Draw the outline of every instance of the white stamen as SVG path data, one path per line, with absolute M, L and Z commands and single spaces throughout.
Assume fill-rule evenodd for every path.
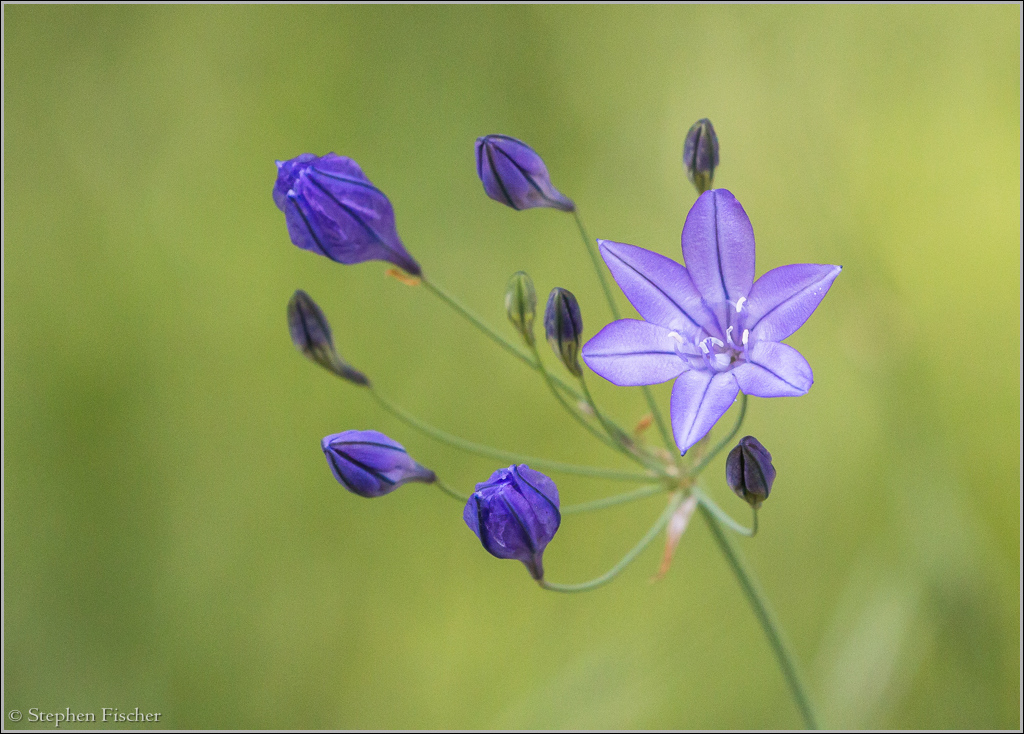
M 700 342 L 699 346 L 702 351 L 705 355 L 709 353 L 709 349 L 707 345 L 706 340 L 701 342 Z
M 685 343 L 682 337 L 676 331 L 672 331 L 667 335 L 671 338 L 677 341 L 681 346 Z
M 745 328 L 742 334 L 742 344 L 745 348 L 746 347 L 748 343 L 749 334 L 749 330 Z
M 747 299 L 746 297 L 740 297 L 736 303 L 736 313 L 741 313 L 743 305 Z
M 720 340 L 714 337 L 709 337 L 708 340 L 714 345 L 719 347 L 723 347 L 724 343 Z
M 735 327 L 731 326 L 727 328 L 726 333 L 727 341 L 730 345 L 734 345 L 734 343 L 731 338 L 731 333 Z

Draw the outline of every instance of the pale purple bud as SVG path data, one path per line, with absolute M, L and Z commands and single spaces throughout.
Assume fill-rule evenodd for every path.
M 560 193 L 552 184 L 545 163 L 532 148 L 517 139 L 502 135 L 489 135 L 477 139 L 475 148 L 477 171 L 488 197 L 517 210 L 539 207 L 550 207 L 565 211 L 573 211 L 575 206 L 572 200 Z
M 327 436 L 322 440 L 322 448 L 332 472 L 339 483 L 355 494 L 370 498 L 388 494 L 403 484 L 410 482 L 433 483 L 436 478 L 434 472 L 420 465 L 410 457 L 403 446 L 378 431 L 350 430 Z
M 330 153 L 322 157 L 307 153 L 286 161 L 277 161 L 278 175 L 273 191 L 274 202 L 285 214 L 289 236 L 296 246 L 325 256 L 339 263 L 352 264 L 373 260 L 388 261 L 414 275 L 420 276 L 421 268 L 405 249 L 397 233 L 393 208 L 387 197 L 371 183 L 353 159 Z

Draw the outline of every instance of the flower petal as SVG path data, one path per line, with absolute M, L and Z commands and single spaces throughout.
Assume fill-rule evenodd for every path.
M 672 379 L 688 368 L 676 352 L 668 329 L 645 321 L 624 319 L 610 323 L 584 345 L 582 352 L 583 359 L 591 370 L 618 386 L 631 386 L 657 384 Z
M 817 307 L 842 269 L 839 265 L 794 264 L 773 269 L 759 278 L 750 291 L 744 310 L 747 314 L 743 322 L 753 339 L 775 342 L 781 341 L 799 329 Z
M 331 152 L 319 158 L 312 157 L 314 162 L 313 168 L 328 172 L 333 175 L 343 177 L 348 180 L 375 188 L 357 163 L 350 158 Z
M 714 314 L 708 309 L 685 267 L 667 257 L 632 245 L 599 239 L 598 243 L 601 254 L 623 292 L 645 320 L 692 336 L 701 328 L 721 338 Z
M 813 372 L 804 357 L 795 349 L 785 344 L 767 341 L 762 341 L 751 344 L 746 353 L 746 363 L 738 366 L 732 371 L 740 388 L 745 394 L 761 397 L 799 396 L 805 394 L 813 384 Z
M 299 173 L 307 167 L 310 162 L 316 160 L 317 156 L 307 153 L 286 161 L 276 160 L 278 172 L 273 191 L 273 199 L 276 205 L 281 211 L 285 211 L 288 193 L 291 189 Z
M 329 232 L 329 223 L 322 221 L 323 217 L 303 206 L 302 200 L 290 191 L 285 198 L 285 207 L 286 223 L 290 238 L 295 245 L 301 248 L 331 258 L 330 251 L 335 239 Z
M 694 204 L 687 216 L 682 232 L 682 249 L 685 265 L 694 283 L 717 316 L 723 332 L 728 325 L 728 302 L 736 303 L 741 297 L 747 297 L 753 283 L 755 262 L 755 246 L 752 226 L 742 206 L 727 189 L 714 189 L 703 193 Z
M 389 261 L 414 274 L 421 272 L 419 266 L 404 248 L 395 230 L 394 213 L 386 197 L 375 188 L 332 180 L 321 172 L 314 172 L 299 177 L 289 195 L 285 213 L 290 236 L 297 246 L 324 255 L 342 264 L 353 264 L 375 259 Z
M 522 493 L 529 503 L 530 509 L 539 526 L 538 535 L 542 537 L 552 537 L 559 527 L 561 518 L 559 506 L 559 497 L 556 485 L 550 478 L 524 464 L 520 464 L 511 468 L 517 476 Z M 531 498 L 527 496 L 527 492 L 535 492 L 541 501 L 537 501 L 537 497 Z
M 690 370 L 681 374 L 676 380 L 672 391 L 670 409 L 674 438 L 680 451 L 684 453 L 707 433 L 735 401 L 740 389 L 732 375 L 734 371 L 715 373 L 705 370 Z

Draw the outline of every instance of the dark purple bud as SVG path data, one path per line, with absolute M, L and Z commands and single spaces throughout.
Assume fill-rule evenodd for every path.
M 769 495 L 776 473 L 770 454 L 753 436 L 745 436 L 730 452 L 726 461 L 726 481 L 736 494 L 749 503 L 756 510 Z
M 715 131 L 710 120 L 704 118 L 695 123 L 689 130 L 685 139 L 683 153 L 683 164 L 687 171 L 688 178 L 695 186 L 700 195 L 712 187 L 715 169 L 719 163 L 719 145 Z
M 322 157 L 306 153 L 287 161 L 277 161 L 278 175 L 273 192 L 274 203 L 285 213 L 288 232 L 293 243 L 299 247 L 317 253 L 344 264 L 353 264 L 373 260 L 388 261 L 414 275 L 421 275 L 421 268 L 405 249 L 397 233 L 393 208 L 387 197 L 371 183 L 352 159 L 330 153 Z
M 531 278 L 527 273 L 521 271 L 514 274 L 508 282 L 505 299 L 506 312 L 510 321 L 529 346 L 533 346 L 535 341 L 533 330 L 537 301 L 535 288 Z
M 348 490 L 363 497 L 378 497 L 389 493 L 403 484 L 410 482 L 433 483 L 436 478 L 434 472 L 415 462 L 401 445 L 380 432 L 351 430 L 327 436 L 322 440 L 322 448 L 335 478 Z
M 543 579 L 542 553 L 560 526 L 559 495 L 555 484 L 549 477 L 523 464 L 495 471 L 488 480 L 477 485 L 464 510 L 464 520 L 471 530 L 476 534 L 487 551 L 498 558 L 519 560 L 525 564 L 534 580 Z
M 330 326 L 323 312 L 308 294 L 301 290 L 297 290 L 288 303 L 287 312 L 289 328 L 293 343 L 310 359 L 337 375 L 358 385 L 366 385 L 370 382 L 362 373 L 352 368 L 340 358 L 334 346 Z
M 547 338 L 553 349 L 570 373 L 577 377 L 583 374 L 578 360 L 583 329 L 581 313 L 575 296 L 568 290 L 561 288 L 554 288 L 550 294 L 545 311 L 545 328 Z
M 476 161 L 478 174 L 489 197 L 516 210 L 521 210 L 536 207 L 549 207 L 571 212 L 576 208 L 573 202 L 558 191 L 552 184 L 544 162 L 532 148 L 517 139 L 502 135 L 489 135 L 476 139 Z

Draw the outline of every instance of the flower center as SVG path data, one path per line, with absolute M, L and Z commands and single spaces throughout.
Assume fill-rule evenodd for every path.
M 727 329 L 725 341 L 701 331 L 690 343 L 675 331 L 669 333 L 675 352 L 691 369 L 708 370 L 715 372 L 721 372 L 731 369 L 739 362 L 745 361 L 745 353 L 749 338 L 748 329 L 736 335 L 734 326 Z

